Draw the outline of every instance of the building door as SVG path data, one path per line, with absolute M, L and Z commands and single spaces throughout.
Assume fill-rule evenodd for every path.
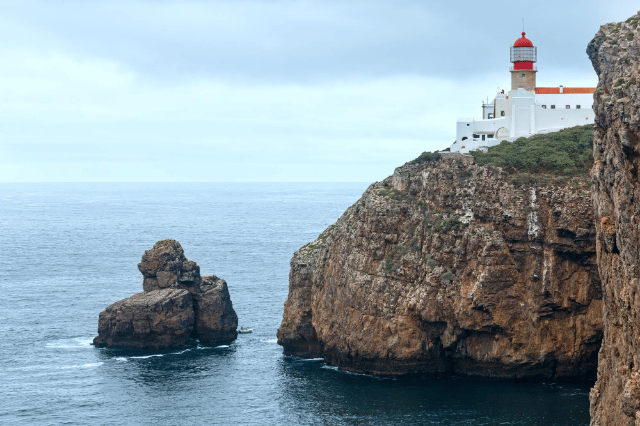
M 486 135 L 484 133 L 482 136 L 482 141 L 486 141 L 485 140 Z

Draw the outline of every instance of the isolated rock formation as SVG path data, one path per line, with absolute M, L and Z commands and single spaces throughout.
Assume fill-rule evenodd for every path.
M 594 98 L 595 111 L 593 185 L 592 191 L 596 223 L 598 264 L 603 287 L 604 313 L 604 338 L 599 360 L 597 381 L 591 392 L 591 425 L 595 426 L 640 424 L 640 184 L 638 173 L 640 166 L 640 15 L 636 15 L 625 22 L 608 24 L 602 27 L 588 46 L 587 52 L 599 77 L 599 83 Z
M 145 252 L 138 267 L 143 275 L 143 293 L 139 293 L 110 305 L 99 316 L 98 335 L 93 342 L 95 346 L 129 349 L 158 349 L 179 347 L 185 345 L 191 337 L 200 339 L 202 343 L 211 344 L 232 341 L 237 337 L 237 317 L 232 305 L 226 282 L 214 275 L 201 277 L 199 267 L 195 262 L 187 260 L 179 243 L 174 240 L 164 240 L 156 243 L 151 250 Z
M 307 357 L 324 357 L 327 362 L 347 370 L 377 374 L 446 373 L 505 378 L 595 379 L 597 355 L 602 335 L 602 307 L 600 282 L 596 265 L 594 220 L 587 180 L 559 183 L 532 182 L 509 175 L 497 167 L 477 165 L 472 157 L 459 154 L 442 154 L 442 158 L 422 163 L 409 163 L 395 170 L 393 177 L 370 186 L 359 200 L 313 242 L 296 251 L 291 262 L 289 294 L 277 337 L 286 354 Z

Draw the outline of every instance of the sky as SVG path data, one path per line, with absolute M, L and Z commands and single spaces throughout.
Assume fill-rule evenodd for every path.
M 324 0 L 219 1 L 127 0 L 0 0 L 0 182 L 370 182 L 382 180 L 396 168 L 423 152 L 444 149 L 455 140 L 455 121 L 462 117 L 481 118 L 481 103 L 510 86 L 509 49 L 523 29 L 538 48 L 538 86 L 595 87 L 598 79 L 584 50 L 602 24 L 624 20 L 638 12 L 637 1 L 539 1 Z

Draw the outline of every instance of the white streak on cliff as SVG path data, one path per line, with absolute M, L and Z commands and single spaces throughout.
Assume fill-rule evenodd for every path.
M 540 225 L 538 220 L 536 199 L 537 200 L 536 194 L 534 188 L 532 188 L 530 194 L 530 211 L 527 216 L 528 224 L 528 231 L 529 239 L 533 240 L 538 238 L 540 231 Z

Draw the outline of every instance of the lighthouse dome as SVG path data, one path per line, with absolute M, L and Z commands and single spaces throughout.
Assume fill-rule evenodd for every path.
M 525 36 L 525 32 L 522 32 L 522 37 L 517 40 L 516 41 L 513 46 L 514 47 L 532 47 L 534 46 L 532 42 L 528 39 Z

